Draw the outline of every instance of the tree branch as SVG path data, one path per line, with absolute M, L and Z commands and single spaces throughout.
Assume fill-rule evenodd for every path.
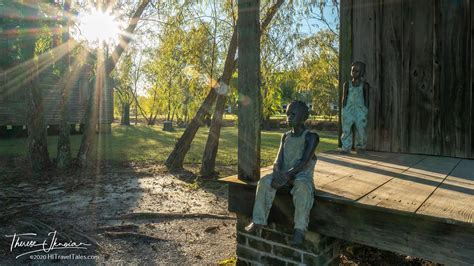
M 132 38 L 133 33 L 143 12 L 151 0 L 142 0 L 139 5 L 137 9 L 130 20 L 128 27 L 124 30 L 124 34 L 120 35 L 119 40 L 119 44 L 115 48 L 111 56 L 107 59 L 105 75 L 109 76 L 111 72 L 115 69 L 117 63 L 120 57 L 124 51 L 128 46 Z

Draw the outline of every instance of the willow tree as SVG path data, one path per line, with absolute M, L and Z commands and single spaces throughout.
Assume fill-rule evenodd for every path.
M 312 96 L 313 102 L 313 110 L 319 115 L 332 116 L 331 104 L 336 104 L 338 101 L 338 92 L 339 56 L 337 48 L 337 44 L 338 40 L 336 35 L 330 30 L 322 30 L 301 42 L 299 46 L 301 52 L 304 56 L 303 62 L 297 70 L 297 78 L 296 89 L 300 92 L 306 92 Z
M 166 24 L 162 27 L 161 32 L 157 35 L 160 40 L 157 46 L 153 48 L 144 65 L 144 72 L 150 86 L 145 90 L 146 94 L 146 99 L 140 102 L 140 109 L 143 115 L 149 124 L 154 124 L 156 116 L 160 113 L 165 114 L 166 120 L 171 121 L 180 117 L 185 119 L 194 110 L 196 102 L 202 99 L 206 81 L 203 81 L 207 71 L 207 65 L 212 59 L 209 54 L 212 49 L 212 44 L 206 33 L 205 25 L 200 23 L 190 26 L 181 22 L 186 18 L 181 15 L 177 15 L 169 17 Z
M 29 61 L 28 65 L 29 69 L 28 85 L 26 101 L 27 110 L 28 148 L 28 161 L 33 171 L 43 170 L 49 167 L 51 163 L 50 160 L 47 145 L 47 137 L 46 125 L 44 119 L 44 107 L 41 90 L 39 85 L 40 59 L 41 54 L 50 49 L 50 36 L 33 35 L 29 41 L 25 35 L 24 58 Z M 33 9 L 26 12 L 25 19 L 27 21 L 32 17 L 38 19 L 31 22 L 24 23 L 20 26 L 22 31 L 27 32 L 40 27 L 40 19 L 41 15 L 39 2 L 34 6 L 29 8 Z M 26 9 L 28 7 L 22 7 Z
M 58 25 L 58 21 L 51 19 L 46 19 L 55 11 L 50 9 L 51 6 L 50 1 L 35 1 L 25 5 L 22 3 L 8 3 L 6 9 L 12 8 L 16 11 L 17 17 L 12 17 L 18 24 L 16 29 L 19 34 L 15 48 L 20 59 L 15 66 L 7 71 L 7 75 L 11 77 L 6 86 L 10 93 L 22 94 L 15 90 L 21 90 L 26 86 L 26 121 L 28 133 L 27 148 L 27 157 L 31 170 L 36 171 L 44 170 L 51 165 L 47 145 L 47 137 L 46 125 L 44 115 L 44 105 L 42 95 L 42 89 L 40 85 L 40 74 L 54 75 L 55 63 L 61 56 L 59 53 L 54 52 L 56 43 L 54 41 L 55 33 L 52 29 Z
M 215 165 L 219 142 L 221 126 L 222 126 L 222 119 L 225 107 L 227 96 L 226 94 L 219 94 L 217 97 L 216 105 L 212 120 L 210 129 L 203 156 L 201 168 L 201 174 L 204 176 L 210 176 L 214 174 Z M 265 33 L 280 7 L 284 4 L 284 0 L 278 0 L 266 10 L 266 14 L 261 23 L 260 30 L 260 34 Z M 236 65 L 232 56 L 232 62 L 226 63 L 227 69 L 224 68 L 224 72 L 222 76 L 222 80 L 225 86 L 229 85 L 232 74 Z M 230 46 L 234 49 L 234 44 Z M 231 42 L 236 41 L 232 38 Z M 229 55 L 227 59 L 230 59 Z M 235 51 L 233 55 L 235 56 Z
M 92 152 L 95 147 L 97 135 L 95 131 L 98 120 L 98 110 L 94 111 L 94 106 L 98 106 L 98 99 L 100 96 L 100 92 L 110 75 L 115 68 L 121 56 L 131 41 L 133 34 L 142 14 L 150 2 L 150 0 L 141 0 L 137 8 L 129 20 L 127 28 L 125 28 L 124 33 L 119 36 L 119 43 L 108 58 L 103 58 L 104 62 L 99 61 L 103 55 L 99 54 L 98 59 L 98 67 L 96 73 L 96 83 L 89 98 L 88 105 L 85 117 L 85 124 L 84 131 L 79 150 L 77 154 L 77 159 L 80 166 L 87 166 L 92 160 L 94 152 Z M 102 72 L 99 76 L 97 72 Z
M 121 62 L 119 67 L 112 73 L 113 79 L 112 77 L 113 82 L 114 94 L 116 101 L 114 101 L 118 106 L 120 110 L 121 116 L 120 125 L 130 125 L 130 109 L 131 105 L 134 101 L 134 92 L 132 87 L 133 85 L 132 69 L 133 61 L 131 53 L 127 53 L 123 58 Z
M 225 106 L 226 96 L 226 92 L 224 88 L 228 87 L 236 66 L 235 56 L 237 49 L 237 34 L 235 24 L 232 27 L 232 35 L 227 50 L 223 71 L 219 78 L 220 83 L 213 87 L 208 93 L 196 114 L 176 144 L 173 150 L 166 160 L 165 165 L 172 170 L 182 168 L 185 157 L 190 148 L 190 146 L 199 127 L 203 125 L 205 116 L 209 115 L 214 103 L 218 100 L 213 117 L 211 121 L 211 127 L 206 145 L 201 172 L 204 176 L 214 172 L 215 161 L 220 134 L 220 130 Z M 265 16 L 261 24 L 262 29 L 265 30 L 268 26 L 279 7 L 283 4 L 284 0 L 278 0 L 269 7 Z M 235 21 L 236 16 L 234 11 L 236 7 L 233 1 L 229 1 L 233 20 Z

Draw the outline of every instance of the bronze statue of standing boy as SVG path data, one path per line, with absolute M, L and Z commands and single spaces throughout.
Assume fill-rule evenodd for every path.
M 313 174 L 316 163 L 316 158 L 315 151 L 319 141 L 319 135 L 306 129 L 304 123 L 309 118 L 309 110 L 305 103 L 300 101 L 293 101 L 288 107 L 286 112 L 288 125 L 293 129 L 283 134 L 281 141 L 279 150 L 273 168 L 273 173 L 262 177 L 258 183 L 253 213 L 253 217 L 252 222 L 245 229 L 248 231 L 253 231 L 267 225 L 267 219 L 277 190 L 288 183 L 292 187 L 291 192 L 295 208 L 294 219 L 295 227 L 293 238 L 290 244 L 297 245 L 302 243 L 304 239 L 304 235 L 308 225 L 310 211 L 313 205 L 314 197 L 314 187 Z
M 351 71 L 351 79 L 349 82 L 345 82 L 343 86 L 342 111 L 342 133 L 341 138 L 342 146 L 341 153 L 349 153 L 352 148 L 352 126 L 355 125 L 355 147 L 358 152 L 365 152 L 367 140 L 366 128 L 367 124 L 368 104 L 368 98 L 369 84 L 361 79 L 365 74 L 365 70 L 366 68 L 364 63 L 357 61 L 352 64 Z

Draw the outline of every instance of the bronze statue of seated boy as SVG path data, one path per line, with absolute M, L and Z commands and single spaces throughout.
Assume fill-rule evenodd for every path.
M 304 235 L 309 222 L 309 214 L 313 204 L 314 198 L 314 189 L 313 174 L 316 163 L 316 158 L 315 151 L 319 141 L 319 135 L 306 129 L 304 122 L 309 118 L 309 111 L 307 106 L 304 102 L 298 101 L 293 101 L 287 108 L 286 114 L 288 123 L 292 130 L 283 134 L 280 145 L 279 151 L 274 164 L 272 173 L 261 178 L 258 184 L 257 188 L 252 221 L 244 230 L 253 231 L 267 225 L 267 220 L 277 189 L 289 184 L 291 188 L 291 192 L 295 209 L 294 219 L 295 227 L 293 238 L 291 242 L 292 245 L 298 245 L 302 243 L 304 239 Z

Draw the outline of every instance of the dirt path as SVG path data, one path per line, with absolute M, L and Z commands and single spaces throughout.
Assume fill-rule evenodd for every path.
M 2 222 L 0 229 L 1 236 L 30 232 L 38 233 L 36 240 L 49 239 L 46 233 L 57 230 L 59 242 L 71 241 L 91 244 L 84 250 L 54 250 L 47 253 L 43 252 L 33 253 L 40 255 L 54 254 L 65 255 L 71 254 L 87 256 L 92 255 L 95 259 L 39 259 L 31 260 L 27 254 L 15 260 L 16 255 L 32 250 L 31 248 L 17 248 L 10 252 L 11 238 L 4 238 L 0 247 L 0 264 L 28 263 L 37 265 L 55 263 L 64 265 L 105 263 L 111 265 L 129 263 L 140 264 L 215 264 L 221 261 L 235 256 L 235 217 L 227 211 L 227 190 L 225 185 L 211 181 L 205 182 L 193 182 L 194 175 L 177 176 L 164 173 L 160 167 L 149 167 L 140 169 L 113 169 L 102 174 L 73 174 L 69 177 L 53 177 L 47 182 L 22 182 L 8 186 L 17 188 L 22 193 L 29 193 L 35 201 L 44 203 L 23 211 Z

